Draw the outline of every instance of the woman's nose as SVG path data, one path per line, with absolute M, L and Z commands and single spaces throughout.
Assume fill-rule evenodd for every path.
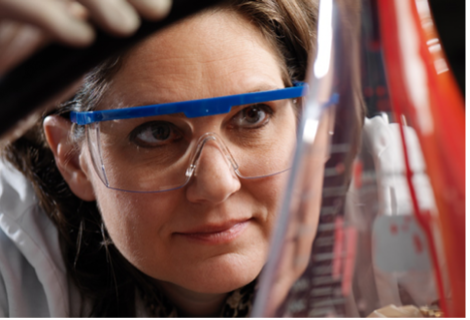
M 193 176 L 187 188 L 186 194 L 189 201 L 197 203 L 210 202 L 215 204 L 223 202 L 240 189 L 241 185 L 239 178 L 235 173 L 232 165 L 217 145 L 210 142 L 205 144 L 198 159 Z

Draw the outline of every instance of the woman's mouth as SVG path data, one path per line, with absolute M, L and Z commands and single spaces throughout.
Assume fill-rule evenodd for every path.
M 248 226 L 251 219 L 246 220 L 226 223 L 221 225 L 205 225 L 188 231 L 175 233 L 176 235 L 181 236 L 189 240 L 201 242 L 207 244 L 222 244 L 230 242 L 238 238 Z

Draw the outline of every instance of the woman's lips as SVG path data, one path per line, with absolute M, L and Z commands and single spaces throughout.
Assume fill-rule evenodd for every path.
M 220 244 L 227 243 L 231 241 L 236 239 L 240 235 L 241 235 L 248 225 L 250 221 L 250 219 L 246 220 L 228 223 L 221 225 L 208 225 L 192 230 L 184 232 L 179 232 L 175 234 L 191 240 L 202 242 L 208 244 Z

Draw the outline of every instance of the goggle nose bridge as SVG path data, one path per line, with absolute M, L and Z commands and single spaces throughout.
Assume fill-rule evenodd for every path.
M 228 148 L 223 141 L 223 139 L 216 133 L 212 132 L 208 132 L 201 136 L 198 140 L 196 148 L 194 153 L 191 157 L 190 165 L 187 167 L 185 175 L 189 179 L 195 174 L 199 161 L 201 155 L 204 147 L 207 143 L 211 141 L 215 141 L 219 150 L 222 154 L 224 158 L 233 169 L 237 176 L 239 175 L 238 170 L 239 166 Z

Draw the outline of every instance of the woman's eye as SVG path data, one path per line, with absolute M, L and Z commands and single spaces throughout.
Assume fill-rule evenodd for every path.
M 237 127 L 256 128 L 262 126 L 268 122 L 270 117 L 273 114 L 272 109 L 265 105 L 254 105 L 245 108 L 235 115 L 232 119 Z
M 130 135 L 130 141 L 142 147 L 156 147 L 164 145 L 180 138 L 181 134 L 179 130 L 171 123 L 162 121 L 156 121 L 154 122 L 144 123 L 133 130 Z

